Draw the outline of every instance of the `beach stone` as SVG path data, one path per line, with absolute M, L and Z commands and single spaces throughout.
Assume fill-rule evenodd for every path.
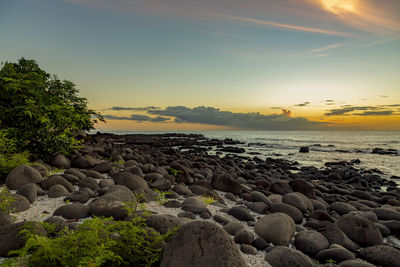
M 289 184 L 289 182 L 285 181 L 275 181 L 271 186 L 271 191 L 276 194 L 282 195 L 282 196 L 293 192 L 293 190 Z
M 0 210 L 0 228 L 7 225 L 13 224 L 14 222 L 13 218 L 11 217 L 9 213 L 2 210 Z
M 236 196 L 231 193 L 227 193 L 225 194 L 225 198 L 228 198 L 226 199 L 233 201 L 234 202 L 238 201 L 237 200 Z
M 68 229 L 68 223 L 63 219 L 59 217 L 55 217 L 54 216 L 47 218 L 44 222 L 55 225 L 56 229 L 54 230 L 57 232 L 61 231 L 65 229 Z
M 65 170 L 64 174 L 71 174 L 79 178 L 80 179 L 86 178 L 87 176 L 85 174 L 78 170 L 74 168 L 70 168 L 70 169 Z
M 201 197 L 196 196 L 192 196 L 187 198 L 182 202 L 182 207 L 186 207 L 189 206 L 199 208 L 207 208 L 207 204 L 205 202 Z
M 152 182 L 150 183 L 157 181 L 159 179 L 163 178 L 163 175 L 159 173 L 147 173 L 144 175 L 144 179 L 147 181 Z
M 50 190 L 51 187 L 55 185 L 61 185 L 71 193 L 75 190 L 74 186 L 63 177 L 58 175 L 52 175 L 43 181 L 40 185 L 44 190 Z
M 360 247 L 350 239 L 347 236 L 335 223 L 333 223 L 326 221 L 321 221 L 319 222 L 318 223 L 318 228 L 317 230 L 327 238 L 329 242 L 329 244 L 337 244 L 342 246 L 350 250 L 351 251 L 356 251 Z
M 347 260 L 343 261 L 340 263 L 339 264 L 340 267 L 374 267 L 376 266 L 367 262 L 357 259 L 355 260 Z
M 382 244 L 383 240 L 380 232 L 373 223 L 369 220 L 360 216 L 352 214 L 347 214 L 340 217 L 336 222 L 337 226 L 351 239 L 356 242 L 360 245 L 365 246 L 370 246 Z
M 75 203 L 66 205 L 60 207 L 55 210 L 53 216 L 60 216 L 66 219 L 80 219 L 85 218 L 89 216 L 89 207 L 86 206 L 80 203 Z
M 377 209 L 373 209 L 373 211 L 377 216 L 379 220 L 395 220 L 400 221 L 400 212 L 398 212 L 388 208 L 375 208 Z
M 171 189 L 171 185 L 169 180 L 168 180 L 164 177 L 162 177 L 151 183 L 151 187 L 160 191 L 166 191 L 170 189 Z
M 387 236 L 391 235 L 391 230 L 385 225 L 381 223 L 374 223 L 374 224 L 381 233 L 382 237 L 389 237 Z M 384 221 L 387 222 L 389 221 Z M 398 222 L 397 220 L 396 222 Z
M 332 247 L 334 248 L 329 248 L 321 251 L 316 254 L 315 258 L 317 259 L 321 262 L 326 262 L 326 261 L 331 259 L 338 263 L 347 260 L 354 260 L 355 256 L 348 250 L 342 247 Z
M 245 267 L 246 264 L 235 244 L 228 234 L 215 224 L 203 221 L 193 221 L 185 224 L 180 227 L 177 232 L 168 242 L 164 249 L 163 256 L 161 262 L 160 267 L 168 267 L 172 266 L 177 267 L 200 267 L 209 266 L 230 267 L 234 266 L 241 267 Z
M 72 160 L 71 165 L 73 167 L 83 169 L 88 169 L 94 167 L 95 163 L 93 159 L 91 157 L 87 156 L 85 156 L 79 155 L 79 156 Z
M 329 247 L 329 243 L 327 239 L 320 233 L 316 231 L 303 231 L 296 234 L 294 244 L 296 248 L 307 255 L 311 256 L 315 256 L 318 252 L 325 249 Z
M 268 196 L 268 199 L 270 199 L 272 203 L 282 203 L 282 198 L 283 196 L 279 194 L 272 194 Z
M 81 179 L 76 176 L 71 174 L 65 174 L 65 173 L 61 175 L 63 177 L 69 182 L 73 184 L 77 184 L 80 180 Z
M 37 197 L 37 188 L 36 184 L 32 183 L 29 183 L 22 186 L 17 190 L 16 194 L 26 197 L 31 204 L 34 202 Z
M 57 184 L 55 185 L 54 185 L 49 189 L 48 194 L 49 198 L 57 198 L 62 196 L 66 196 L 70 194 L 66 188 L 63 185 Z
M 237 181 L 230 175 L 227 173 L 218 171 L 213 174 L 213 175 L 211 179 L 211 184 L 213 189 L 215 189 L 235 194 L 239 194 L 242 192 L 242 188 L 241 184 Z
M 391 233 L 397 237 L 398 239 L 400 236 L 400 221 L 394 220 L 388 220 L 386 221 L 381 221 L 381 224 L 389 229 L 390 233 Z
M 269 206 L 263 202 L 248 202 L 250 203 L 246 203 L 247 208 L 251 209 L 250 210 L 259 214 L 265 214 L 266 212 L 269 208 Z
M 292 218 L 286 214 L 278 212 L 279 213 L 272 213 L 264 216 L 257 221 L 254 228 L 255 232 L 262 238 L 266 241 L 274 244 L 275 245 L 288 245 L 291 239 L 295 232 L 295 224 Z
M 176 216 L 167 214 L 150 214 L 152 215 L 145 216 L 146 224 L 148 227 L 152 227 L 153 228 L 158 232 L 162 234 L 164 234 L 172 230 L 176 227 L 188 221 L 188 219 L 186 218 L 180 218 Z
M 243 229 L 242 228 L 234 237 L 234 242 L 238 244 L 244 244 L 242 243 L 248 244 L 252 244 L 254 237 L 252 233 L 247 230 Z
M 259 250 L 264 250 L 268 245 L 268 244 L 265 240 L 260 237 L 256 237 L 252 243 L 252 247 L 253 246 Z
M 334 210 L 340 214 L 346 214 L 350 212 L 357 211 L 357 209 L 353 206 L 349 204 L 342 202 L 335 202 L 331 204 L 330 208 Z
M 39 183 L 44 180 L 43 179 L 43 178 L 39 172 L 39 171 L 28 165 L 21 165 L 17 167 L 16 167 L 10 171 L 5 180 L 5 183 L 8 188 L 13 190 L 17 190 L 18 189 L 24 185 L 30 183 L 35 183 L 33 184 Z
M 211 218 L 212 216 L 210 212 L 203 211 L 205 212 L 200 213 L 200 218 L 205 219 L 206 220 Z
M 25 197 L 17 194 L 12 194 L 13 201 L 11 202 L 7 208 L 8 213 L 9 212 L 16 213 L 24 211 L 29 209 L 30 208 L 30 204 L 29 200 Z
M 83 204 L 85 204 L 90 198 L 88 193 L 84 191 L 79 191 L 77 192 L 73 192 L 73 194 L 64 198 L 64 202 L 68 201 L 73 202 L 79 202 Z
M 214 220 L 222 225 L 225 225 L 229 223 L 230 221 L 230 220 L 218 214 L 214 215 L 213 218 Z
M 292 206 L 295 207 L 300 210 L 303 214 L 307 212 L 307 207 L 303 200 L 300 196 L 295 193 L 288 193 L 282 197 L 282 202 Z
M 98 198 L 89 204 L 89 211 L 92 216 L 105 217 L 112 217 L 117 220 L 124 220 L 127 216 L 127 212 L 124 207 L 126 202 L 136 202 L 135 196 L 131 190 L 125 186 L 121 185 L 116 185 L 110 187 L 103 196 Z
M 49 170 L 52 169 L 48 165 L 41 161 L 42 162 L 35 162 L 31 165 L 30 166 L 35 169 L 40 173 L 42 177 L 47 177 L 49 174 Z
M 94 170 L 100 173 L 106 173 L 110 171 L 111 170 L 111 166 L 110 162 L 106 161 L 103 161 L 98 163 L 93 167 L 93 171 Z
M 186 185 L 182 184 L 179 184 L 175 185 L 172 189 L 172 190 L 180 195 L 184 196 L 189 195 L 193 195 L 193 193 Z
M 234 206 L 228 210 L 228 214 L 234 217 L 239 220 L 244 221 L 255 221 L 254 217 L 253 217 L 249 211 L 249 210 L 244 207 L 240 206 Z
M 313 206 L 313 209 L 314 211 L 317 210 L 327 211 L 328 207 L 329 206 L 319 200 L 314 199 L 310 199 L 311 202 Z
M 26 242 L 22 235 L 19 234 L 24 227 L 28 225 L 33 233 L 42 236 L 46 236 L 46 231 L 39 223 L 30 221 L 21 222 L 0 227 L 0 257 L 7 257 L 9 252 L 12 250 L 16 250 L 21 248 L 25 246 Z
M 56 167 L 60 169 L 67 169 L 71 167 L 71 161 L 63 155 L 61 154 L 57 154 L 56 157 L 55 155 L 51 161 L 51 165 Z
M 262 193 L 257 191 L 254 191 L 250 193 L 250 197 L 252 202 L 264 202 L 268 207 L 271 206 L 272 203 L 270 199 Z
M 179 208 L 183 205 L 182 204 L 179 200 L 178 200 L 173 199 L 169 200 L 165 203 L 163 205 L 164 207 L 171 208 Z
M 85 178 L 81 178 L 80 182 L 78 184 L 79 187 L 82 188 L 86 187 L 91 189 L 92 191 L 96 192 L 100 191 L 101 188 L 97 182 L 96 179 L 89 177 L 83 177 Z
M 289 182 L 289 184 L 293 190 L 293 191 L 302 193 L 304 195 L 308 198 L 312 198 L 311 199 L 315 198 L 315 194 L 314 189 L 312 184 L 308 182 L 301 179 L 294 179 Z
M 284 213 L 288 215 L 293 219 L 295 223 L 300 224 L 303 220 L 303 215 L 301 211 L 295 207 L 285 203 L 273 203 L 270 208 L 270 212 L 274 213 L 276 212 L 280 212 Z
M 257 249 L 251 245 L 243 243 L 242 245 L 241 243 L 240 249 L 243 253 L 252 255 L 256 255 L 257 253 Z
M 229 234 L 233 236 L 234 236 L 240 231 L 243 229 L 244 229 L 244 227 L 241 223 L 237 222 L 230 222 L 224 226 L 223 229 Z
M 99 185 L 101 188 L 105 188 L 115 185 L 115 181 L 112 179 L 102 179 L 101 181 L 100 179 Z
M 369 247 L 360 250 L 360 257 L 365 260 L 378 266 L 389 267 L 395 266 L 399 266 L 400 260 L 400 250 L 390 246 L 384 245 L 378 245 Z
M 104 175 L 99 172 L 98 172 L 94 170 L 85 170 L 85 173 L 87 177 L 91 177 L 97 179 L 104 179 L 105 177 Z
M 301 147 L 300 146 L 299 153 L 309 153 L 309 147 L 303 147 L 305 146 Z
M 143 193 L 146 188 L 148 188 L 147 182 L 141 177 L 137 175 L 135 175 L 129 172 L 122 172 L 124 173 L 119 173 L 115 175 L 112 177 L 117 185 L 123 185 L 125 186 L 134 192 L 139 193 Z
M 321 210 L 314 210 L 309 216 L 310 219 L 314 219 L 320 221 L 324 221 L 335 222 L 335 219 L 331 216 L 325 211 Z
M 313 267 L 314 265 L 312 260 L 301 252 L 294 249 L 282 246 L 275 246 L 266 254 L 265 259 L 270 265 L 274 266 L 285 267 Z
M 130 166 L 126 168 L 125 171 L 141 177 L 144 178 L 144 175 L 142 169 L 138 166 Z

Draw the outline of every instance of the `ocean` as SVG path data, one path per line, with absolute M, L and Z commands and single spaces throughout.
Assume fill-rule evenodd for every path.
M 277 158 L 281 158 L 298 162 L 302 166 L 314 166 L 318 168 L 323 167 L 326 162 L 343 160 L 348 161 L 358 159 L 362 162 L 355 167 L 367 169 L 372 169 L 376 168 L 383 172 L 383 178 L 389 178 L 392 176 L 400 176 L 400 132 L 376 131 L 179 131 L 179 132 L 188 134 L 192 133 L 197 134 L 202 134 L 208 138 L 225 139 L 227 137 L 244 143 L 236 146 L 243 147 L 247 152 L 243 155 L 248 155 L 252 157 L 256 156 L 260 158 L 266 157 Z M 169 133 L 172 131 L 148 131 L 144 132 L 132 131 L 110 131 L 111 133 L 120 134 L 152 134 Z M 377 154 L 372 154 L 373 148 L 392 149 L 397 150 L 397 155 Z M 299 153 L 299 149 L 303 146 L 309 147 L 309 153 Z

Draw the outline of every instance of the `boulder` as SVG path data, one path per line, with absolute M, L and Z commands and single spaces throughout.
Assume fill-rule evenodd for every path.
M 83 156 L 81 155 L 72 160 L 71 165 L 76 168 L 84 169 L 88 169 L 94 167 L 95 163 L 95 162 L 92 158 L 88 156 Z
M 272 244 L 277 245 L 288 245 L 291 239 L 295 232 L 295 223 L 291 217 L 283 213 L 277 212 L 279 213 L 274 213 L 266 215 L 259 219 L 255 225 L 254 229 L 257 234 L 262 238 L 268 242 L 274 243 Z
M 346 260 L 339 263 L 339 266 L 342 267 L 375 267 L 375 265 L 373 265 L 367 262 L 357 259 L 355 260 Z
M 400 266 L 400 250 L 390 246 L 384 245 L 375 245 L 377 246 L 373 246 L 365 248 L 360 251 L 360 257 L 365 260 L 376 265 L 386 267 Z
M 0 228 L 7 225 L 13 224 L 14 222 L 13 218 L 9 215 L 9 213 L 2 210 L 0 210 Z
M 49 198 L 57 198 L 62 196 L 66 196 L 70 194 L 66 188 L 63 185 L 57 184 L 55 185 L 54 185 L 49 189 L 48 194 Z
M 294 249 L 282 246 L 273 247 L 266 255 L 265 259 L 271 266 L 276 267 L 274 266 L 285 267 L 313 267 L 314 265 L 312 260 L 301 252 Z
M 382 236 L 378 228 L 374 224 L 373 222 L 367 219 L 357 215 L 351 214 L 347 214 L 340 217 L 336 222 L 337 225 L 348 237 L 362 246 L 367 246 L 380 245 L 383 241 Z
M 351 251 L 356 251 L 360 247 L 350 239 L 347 236 L 335 223 L 333 223 L 326 221 L 320 221 L 318 224 L 317 230 L 327 238 L 330 244 L 337 244 L 342 246 L 350 250 Z
M 353 206 L 347 203 L 341 202 L 333 202 L 330 207 L 334 210 L 340 214 L 346 214 L 350 212 L 357 211 L 357 209 Z
M 269 198 L 262 193 L 257 191 L 254 191 L 250 193 L 250 197 L 252 202 L 263 202 L 269 206 L 267 207 L 271 206 L 272 202 Z
M 395 220 L 400 221 L 400 212 L 398 212 L 394 210 L 387 208 L 377 208 L 372 210 L 374 211 L 372 212 L 376 213 L 377 216 L 379 220 Z
M 63 155 L 61 154 L 57 154 L 51 161 L 51 165 L 56 167 L 60 169 L 67 169 L 71 167 L 71 164 L 70 160 Z
M 66 219 L 80 219 L 85 218 L 89 216 L 89 208 L 86 206 L 80 203 L 75 203 L 66 205 L 60 207 L 55 210 L 53 215 L 56 216 L 60 216 Z
M 52 175 L 46 179 L 41 183 L 41 187 L 45 190 L 49 190 L 52 186 L 57 185 L 61 185 L 65 188 L 71 193 L 75 190 L 74 186 L 63 177 L 58 175 Z
M 222 190 L 220 191 L 230 192 L 234 194 L 239 194 L 242 192 L 242 188 L 241 184 L 237 181 L 230 175 L 228 173 L 222 172 L 215 172 L 211 179 L 211 184 L 213 188 L 213 189 Z
M 137 175 L 135 175 L 129 172 L 122 172 L 124 173 L 119 173 L 115 175 L 112 177 L 117 185 L 123 185 L 125 186 L 134 192 L 139 193 L 137 194 L 144 193 L 145 188 L 149 188 L 145 180 L 141 177 Z
M 354 260 L 355 256 L 348 250 L 342 247 L 337 246 L 339 247 L 334 247 L 323 250 L 316 254 L 315 258 L 317 259 L 321 262 L 326 262 L 326 261 L 331 259 L 338 263 L 347 260 Z
M 244 229 L 244 227 L 241 223 L 237 222 L 228 222 L 223 228 L 227 233 L 233 236 L 234 236 L 240 231 L 243 229 Z
M 153 228 L 158 232 L 162 234 L 164 234 L 172 230 L 185 222 L 189 221 L 189 219 L 185 218 L 180 218 L 173 215 L 165 214 L 150 214 L 152 215 L 145 216 L 146 221 L 146 225 Z
M 302 223 L 303 219 L 303 215 L 300 210 L 295 207 L 288 204 L 282 203 L 273 203 L 270 208 L 270 212 L 274 213 L 276 212 L 280 212 L 284 213 L 288 215 L 293 219 L 295 223 L 299 224 Z
M 240 249 L 243 253 L 247 254 L 256 255 L 257 253 L 257 249 L 251 245 L 247 244 L 243 244 L 245 243 L 241 244 Z
M 196 267 L 212 266 L 227 267 L 245 267 L 246 264 L 235 244 L 227 233 L 213 223 L 202 221 L 192 221 L 181 226 L 176 233 L 168 242 L 164 249 L 163 255 L 160 266 L 163 267 L 189 267 L 187 266 Z
M 300 147 L 299 152 L 300 153 L 309 153 L 309 147 L 302 146 L 304 147 Z
M 296 234 L 294 244 L 296 248 L 297 249 L 306 254 L 310 256 L 314 256 L 319 252 L 329 247 L 329 243 L 327 239 L 320 233 L 316 231 L 303 231 Z
M 33 184 L 40 183 L 43 179 L 43 178 L 39 172 L 35 169 L 30 166 L 26 165 L 21 165 L 11 170 L 11 171 L 7 176 L 5 182 L 6 185 L 9 189 L 16 190 L 23 186 L 24 185 L 30 183 L 35 183 Z
M 252 244 L 254 238 L 253 234 L 250 231 L 243 229 L 237 233 L 234 237 L 234 242 L 238 244 Z
M 247 208 L 240 206 L 234 206 L 228 210 L 228 214 L 234 217 L 239 220 L 244 221 L 255 221 L 254 217 L 251 214 Z
M 293 190 L 289 184 L 289 182 L 285 181 L 275 181 L 271 186 L 271 191 L 276 194 L 282 195 L 282 196 L 287 194 L 293 192 Z
M 16 213 L 24 211 L 29 209 L 30 207 L 30 203 L 26 197 L 16 194 L 12 194 L 13 201 L 9 204 L 8 209 L 7 207 L 8 212 Z
M 26 197 L 31 204 L 34 202 L 37 197 L 37 192 L 38 192 L 36 184 L 32 183 L 29 183 L 22 186 L 17 190 L 16 194 Z

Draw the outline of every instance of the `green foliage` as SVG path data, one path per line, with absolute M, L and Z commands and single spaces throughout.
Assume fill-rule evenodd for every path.
M 65 229 L 52 238 L 37 235 L 26 229 L 20 232 L 28 239 L 24 248 L 12 252 L 12 254 L 19 256 L 19 259 L 29 266 L 151 266 L 156 263 L 161 259 L 162 251 L 162 246 L 167 238 L 172 234 L 172 232 L 162 235 L 149 229 L 144 222 L 142 217 L 136 216 L 130 221 L 116 221 L 111 218 L 97 218 L 86 220 L 75 230 L 71 230 Z
M 18 63 L 5 63 L 0 71 L 0 128 L 7 129 L 9 136 L 16 141 L 15 145 L 18 153 L 27 150 L 36 155 L 44 157 L 48 157 L 57 152 L 66 154 L 79 147 L 79 142 L 74 136 L 75 132 L 93 129 L 98 120 L 105 121 L 101 115 L 87 107 L 87 99 L 77 96 L 78 91 L 72 82 L 58 79 L 56 75 L 51 75 L 40 68 L 34 60 L 26 60 L 21 58 Z
M 207 205 L 214 203 L 216 200 L 211 196 L 206 195 L 202 196 L 202 198 L 205 202 Z
M 332 264 L 337 262 L 336 261 L 332 259 L 328 259 L 327 261 L 326 259 L 326 263 Z
M 175 176 L 175 177 L 179 176 L 177 175 L 182 172 L 182 171 L 174 169 L 175 168 L 170 168 L 169 171 L 169 173 Z
M 166 195 L 170 195 L 173 193 L 169 192 L 161 192 L 160 190 L 154 189 L 154 191 L 158 193 L 158 197 L 156 198 L 156 202 L 160 205 L 162 205 L 168 202 L 170 201 L 166 198 Z
M 9 208 L 11 204 L 15 199 L 14 198 L 7 188 L 8 187 L 1 187 L 0 190 L 0 210 L 5 212 L 9 212 Z

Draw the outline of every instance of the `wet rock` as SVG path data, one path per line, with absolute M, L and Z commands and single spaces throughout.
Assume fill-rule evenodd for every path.
M 309 153 L 309 147 L 300 147 L 299 152 L 300 153 Z
M 245 267 L 246 264 L 234 243 L 227 233 L 219 227 L 212 223 L 201 221 L 192 221 L 181 226 L 175 236 L 169 241 L 164 249 L 164 251 L 160 266 L 165 267 L 173 266 L 176 267 L 185 267 L 189 266 L 194 267 L 212 266 L 229 267 L 234 266 L 241 267 Z
M 266 215 L 259 219 L 256 223 L 254 229 L 257 234 L 266 241 L 274 244 L 275 245 L 288 245 L 291 239 L 295 232 L 295 223 L 291 217 L 283 213 L 277 212 L 279 213 L 274 213 Z

